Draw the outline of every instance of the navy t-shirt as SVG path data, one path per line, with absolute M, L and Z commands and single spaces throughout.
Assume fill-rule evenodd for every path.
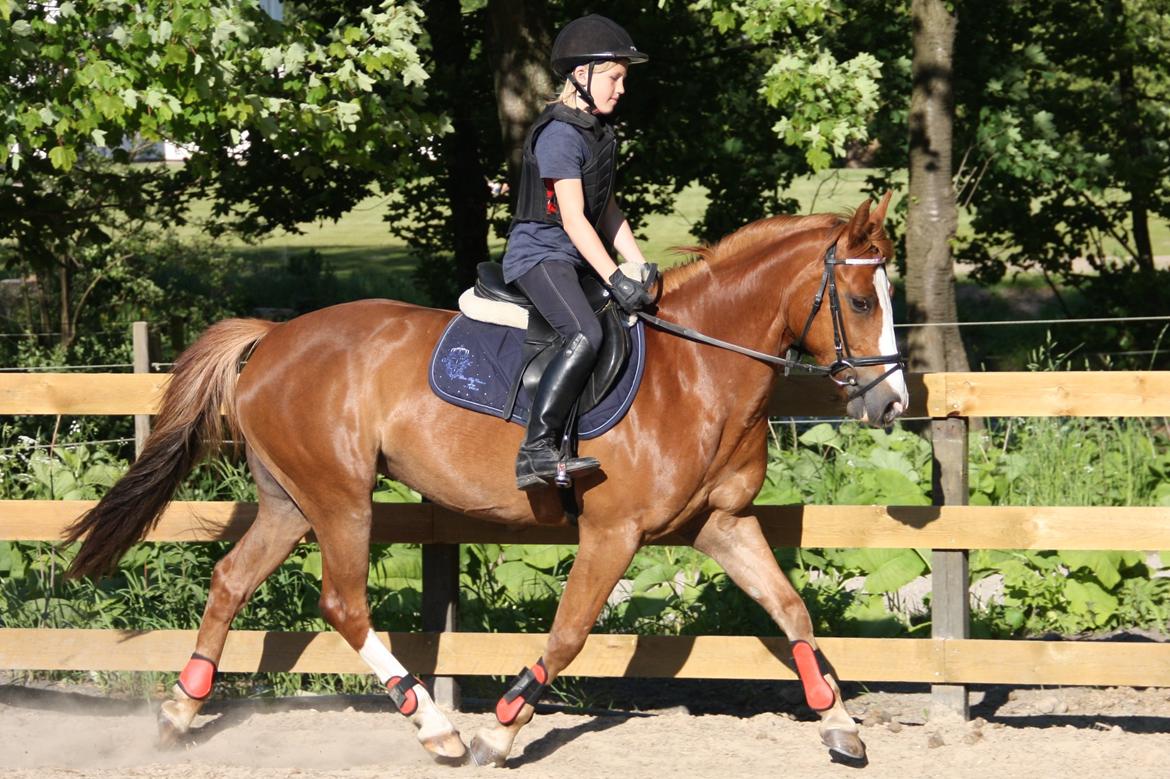
M 503 261 L 504 282 L 511 283 L 540 262 L 546 260 L 566 262 L 582 267 L 588 267 L 587 262 L 574 245 L 565 230 L 559 225 L 536 222 L 519 222 L 511 231 Z M 535 142 L 534 150 L 541 179 L 581 179 L 584 166 L 589 160 L 589 148 L 585 140 L 574 126 L 555 119 L 543 129 Z

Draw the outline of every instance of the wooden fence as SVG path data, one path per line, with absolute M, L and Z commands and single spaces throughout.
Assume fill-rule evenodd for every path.
M 825 651 L 843 680 L 929 682 L 939 703 L 966 713 L 966 685 L 978 683 L 1170 686 L 1170 645 L 1067 641 L 990 641 L 969 639 L 967 549 L 1170 549 L 1170 523 L 1163 508 L 967 507 L 967 420 L 972 417 L 1023 416 L 1170 416 L 1170 372 L 1112 372 L 1108 373 L 955 373 L 910 376 L 911 416 L 931 417 L 935 506 L 851 506 L 757 507 L 772 546 L 903 548 L 932 548 L 932 637 L 928 639 L 822 638 Z M 424 634 L 389 634 L 393 649 L 415 673 L 440 675 L 510 675 L 542 652 L 544 635 L 462 633 L 453 631 L 458 582 L 458 543 L 574 544 L 573 529 L 541 527 L 516 529 L 475 520 L 432 505 L 379 504 L 375 508 L 374 541 L 424 543 Z M 750 637 L 593 635 L 566 674 L 585 676 L 774 679 L 795 679 L 784 639 Z M 194 645 L 194 631 L 168 630 L 121 631 L 0 628 L 0 669 L 179 670 Z M 168 376 L 159 374 L 60 375 L 0 374 L 0 415 L 153 414 Z M 231 632 L 221 666 L 223 671 L 366 672 L 365 666 L 335 633 Z M 252 503 L 173 503 L 147 540 L 196 542 L 237 539 L 255 517 Z M 56 540 L 63 526 L 91 505 L 85 502 L 0 501 L 0 539 Z M 770 409 L 776 415 L 840 415 L 840 406 L 822 379 L 805 377 L 780 380 Z

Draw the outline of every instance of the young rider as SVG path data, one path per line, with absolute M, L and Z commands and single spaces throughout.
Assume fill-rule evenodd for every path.
M 518 285 L 565 343 L 546 369 L 534 397 L 525 440 L 519 451 L 516 464 L 517 487 L 526 491 L 551 484 L 560 464 L 569 475 L 599 468 L 595 457 L 561 458 L 560 441 L 571 407 L 591 374 L 601 343 L 602 329 L 581 288 L 580 274 L 594 272 L 608 283 L 610 292 L 622 308 L 631 313 L 653 302 L 643 285 L 624 276 L 610 256 L 609 245 L 630 262 L 645 263 L 630 227 L 613 197 L 616 139 L 609 121 L 624 91 L 628 66 L 648 60 L 621 26 L 607 18 L 592 14 L 572 21 L 561 30 L 552 46 L 552 70 L 564 83 L 559 99 L 550 104 L 533 124 L 526 138 L 517 204 L 503 261 L 504 280 Z

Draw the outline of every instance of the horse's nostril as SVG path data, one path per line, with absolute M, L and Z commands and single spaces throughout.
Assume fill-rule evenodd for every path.
M 903 404 L 899 401 L 892 401 L 886 408 L 883 414 L 882 419 L 883 424 L 888 425 L 893 423 L 905 410 Z

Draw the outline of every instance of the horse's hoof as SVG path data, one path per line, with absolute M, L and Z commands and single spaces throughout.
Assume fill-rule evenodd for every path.
M 503 767 L 506 760 L 506 756 L 490 745 L 487 742 L 482 736 L 477 734 L 473 739 L 470 746 L 470 751 L 472 759 L 476 765 L 483 767 Z
M 463 765 L 467 758 L 467 748 L 457 732 L 454 731 L 429 738 L 422 741 L 423 746 L 430 754 L 436 763 L 443 765 L 458 766 Z
M 829 748 L 830 756 L 834 762 L 857 767 L 865 767 L 868 763 L 865 745 L 856 732 L 835 729 L 822 732 L 822 741 Z
M 178 747 L 181 743 L 187 730 L 179 727 L 166 712 L 164 702 L 164 708 L 159 711 L 157 722 L 158 722 L 158 747 L 165 749 L 172 749 Z

